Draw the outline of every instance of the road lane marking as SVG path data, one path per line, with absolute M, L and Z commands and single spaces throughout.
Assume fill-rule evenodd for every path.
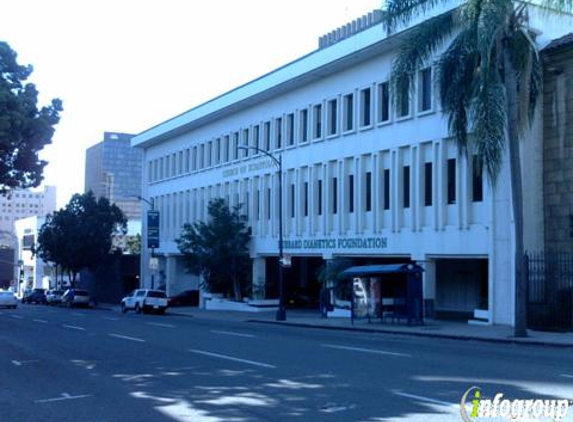
M 256 337 L 254 335 L 238 333 L 226 331 L 212 330 L 210 331 L 213 333 L 227 335 L 235 336 L 239 337 L 252 338 Z
M 23 317 L 19 315 L 10 315 L 10 317 L 17 319 L 23 319 Z
M 68 328 L 78 330 L 85 331 L 85 328 L 81 327 L 75 326 L 64 324 L 61 326 Z
M 565 374 L 561 374 L 561 377 L 569 378 L 573 378 L 573 375 Z
M 380 350 L 361 348 L 345 346 L 334 345 L 330 344 L 322 344 L 322 347 L 344 350 L 363 352 L 368 353 L 385 355 L 402 357 L 406 357 L 410 358 L 412 355 L 404 353 L 384 351 Z
M 67 393 L 63 393 L 62 392 L 61 397 L 47 399 L 37 400 L 33 401 L 36 403 L 45 403 L 61 401 L 66 400 L 71 400 L 92 397 L 92 395 L 81 395 L 73 396 Z
M 86 315 L 83 313 L 76 312 L 72 312 L 69 314 L 76 316 L 82 316 L 82 317 Z
M 119 321 L 120 319 L 121 318 L 113 317 L 109 317 L 105 316 L 101 318 L 112 321 Z
M 23 361 L 12 360 L 11 363 L 12 363 L 16 366 L 22 366 L 24 364 L 39 362 L 39 360 L 37 359 L 33 360 L 29 360 Z
M 409 398 L 430 403 L 437 404 L 442 406 L 453 407 L 459 407 L 459 404 L 452 403 L 434 399 L 426 397 L 395 391 L 393 391 L 394 394 L 408 398 Z
M 48 321 L 47 320 L 37 319 L 33 319 L 34 322 L 44 323 L 48 323 Z
M 108 335 L 117 338 L 134 341 L 139 342 L 146 342 L 146 340 L 138 338 L 116 334 L 111 333 Z
M 199 350 L 195 349 L 188 349 L 189 352 L 212 357 L 216 357 L 222 359 L 238 362 L 244 363 L 252 365 L 266 368 L 270 368 L 274 369 L 276 366 L 260 362 L 249 360 L 234 357 L 226 355 Z
M 175 328 L 176 326 L 171 324 L 163 323 L 147 322 L 148 325 L 156 326 L 161 327 L 171 328 Z

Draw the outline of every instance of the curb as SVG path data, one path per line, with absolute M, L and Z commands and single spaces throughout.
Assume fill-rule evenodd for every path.
M 544 341 L 530 340 L 520 340 L 513 338 L 493 338 L 477 337 L 448 334 L 433 333 L 407 332 L 379 329 L 344 327 L 317 325 L 304 323 L 286 322 L 282 322 L 263 320 L 250 319 L 245 322 L 277 325 L 328 330 L 334 330 L 354 332 L 360 332 L 401 335 L 416 337 L 436 338 L 443 339 L 469 341 L 475 341 L 499 344 L 507 344 L 531 346 L 540 346 L 558 348 L 573 348 L 573 344 L 567 344 Z

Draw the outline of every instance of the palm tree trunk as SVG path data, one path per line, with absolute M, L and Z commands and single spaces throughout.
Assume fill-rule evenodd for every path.
M 512 206 L 514 221 L 515 244 L 514 267 L 515 276 L 514 333 L 515 337 L 527 337 L 527 314 L 526 310 L 527 288 L 524 272 L 523 205 L 523 193 L 520 150 L 518 131 L 517 82 L 516 73 L 507 49 L 504 53 L 504 72 L 507 101 L 507 131 L 509 146 L 510 174 L 511 182 Z

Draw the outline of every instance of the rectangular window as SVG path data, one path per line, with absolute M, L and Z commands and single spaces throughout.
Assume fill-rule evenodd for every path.
M 282 146 L 282 118 L 277 118 L 275 121 L 276 136 L 275 139 L 275 149 L 280 149 Z
M 207 165 L 209 168 L 212 164 L 212 158 L 213 154 L 212 153 L 213 143 L 212 141 L 207 144 Z
M 257 221 L 260 220 L 260 190 L 257 189 L 256 194 L 256 215 L 255 217 Z
M 269 188 L 267 188 L 267 219 L 270 220 L 271 218 L 271 189 Z
M 323 105 L 319 104 L 313 107 L 314 129 L 314 139 L 321 138 L 322 134 L 322 106 Z
M 255 125 L 254 127 L 253 125 L 253 146 L 257 149 L 261 148 L 260 147 L 260 140 L 259 142 L 260 132 L 259 125 Z M 254 152 L 257 153 L 258 153 L 258 151 Z
M 308 141 L 308 111 L 308 109 L 301 110 L 300 115 L 300 142 L 304 142 L 303 143 Z
M 360 92 L 360 103 L 361 107 L 360 111 L 361 119 L 360 124 L 361 122 L 361 127 L 366 127 L 371 125 L 371 89 L 367 88 Z
M 349 213 L 353 213 L 354 211 L 354 175 L 349 175 L 348 178 L 348 207 Z
M 456 159 L 447 159 L 447 204 L 456 204 Z
M 304 182 L 304 216 L 307 217 L 308 215 L 308 208 L 309 210 L 308 202 L 309 196 L 308 198 L 309 191 L 308 187 L 308 182 Z
M 198 148 L 196 147 L 193 148 L 192 157 L 192 170 L 194 171 L 198 170 L 198 161 L 197 157 L 198 153 Z
M 337 177 L 333 177 L 332 180 L 332 199 L 333 197 L 332 206 L 332 212 L 333 214 L 337 214 L 338 196 L 338 188 Z
M 378 85 L 378 122 L 385 122 L 389 121 L 390 117 L 390 106 L 389 83 L 387 82 Z
M 249 129 L 244 129 L 243 132 L 243 136 L 242 145 L 246 147 L 250 146 L 249 145 Z M 243 157 L 248 157 L 249 155 L 249 150 L 248 148 L 244 148 L 243 151 Z
M 390 208 L 390 169 L 384 169 L 383 178 L 383 187 L 384 191 L 383 194 L 383 209 L 385 210 L 389 210 Z
M 344 122 L 343 120 L 344 131 L 349 131 L 353 130 L 354 108 L 353 110 L 354 100 L 353 94 L 349 94 L 344 96 L 343 108 Z
M 472 198 L 473 202 L 483 202 L 483 168 L 481 164 L 475 155 L 472 162 Z
M 291 206 L 291 218 L 294 218 L 295 216 L 295 185 L 293 184 L 291 184 L 290 200 Z
M 317 183 L 317 213 L 318 215 L 322 215 L 322 180 L 318 180 Z
M 404 166 L 403 169 L 403 208 L 409 208 L 410 206 L 410 166 Z
M 424 165 L 424 206 L 431 206 L 433 200 L 432 195 L 433 197 L 432 182 L 432 163 L 427 161 Z
M 224 160 L 225 162 L 229 162 L 230 158 L 230 139 L 228 135 L 224 137 Z
M 410 93 L 409 91 L 410 87 L 410 83 L 409 78 L 405 77 L 402 80 L 398 88 L 400 91 L 400 100 L 398 106 L 398 113 L 399 111 L 398 117 L 405 117 L 409 116 L 410 112 L 410 99 L 409 97 Z
M 239 134 L 238 132 L 234 132 L 233 135 L 233 146 L 232 144 L 233 152 L 233 159 L 236 160 L 239 158 L 239 152 L 238 148 L 239 144 Z
M 220 164 L 221 162 L 221 139 L 217 137 L 215 146 L 216 152 L 216 164 Z
M 287 129 L 286 127 L 287 133 L 287 138 L 288 146 L 290 146 L 294 145 L 294 114 L 292 113 L 287 115 Z
M 337 105 L 337 99 L 333 99 L 328 102 L 328 111 L 327 109 L 328 117 L 328 130 L 327 135 L 335 135 L 337 132 L 337 112 L 338 114 Z
M 368 212 L 372 210 L 372 173 L 367 171 L 366 176 L 366 187 L 365 185 L 366 191 L 366 199 L 365 203 L 366 211 Z
M 179 152 L 178 175 L 183 174 L 184 170 L 184 165 L 183 161 L 184 155 L 183 151 L 181 151 Z
M 266 151 L 270 151 L 271 147 L 271 123 L 269 122 L 265 122 L 264 127 L 264 148 Z
M 201 144 L 199 148 L 199 168 L 202 169 L 204 168 L 205 160 L 205 144 Z
M 432 75 L 431 68 L 427 68 L 420 71 L 419 76 L 418 84 L 419 106 L 419 111 L 422 112 L 427 111 L 432 109 Z

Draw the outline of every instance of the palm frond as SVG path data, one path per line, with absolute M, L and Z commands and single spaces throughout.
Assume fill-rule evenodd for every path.
M 513 5 L 511 0 L 483 0 L 481 3 L 481 9 L 476 22 L 477 42 L 477 47 L 480 52 L 482 65 L 484 67 L 488 67 L 496 61 L 496 55 L 499 50 L 499 46 L 509 24 L 508 17 L 513 9 Z
M 489 71 L 483 73 L 479 89 L 472 107 L 473 134 L 474 134 L 473 140 L 476 153 L 482 160 L 487 172 L 490 183 L 494 186 L 501 169 L 503 158 L 506 133 L 507 111 L 507 105 L 505 88 L 497 69 L 489 68 Z
M 479 77 L 477 70 L 479 65 L 479 55 L 475 48 L 475 31 L 470 27 L 460 32 L 442 55 L 438 63 L 437 80 L 442 108 L 448 119 L 449 132 L 454 138 L 461 153 L 467 154 L 468 144 L 468 136 L 469 110 L 472 98 L 475 92 L 475 86 Z
M 542 0 L 542 6 L 554 12 L 569 13 L 573 13 L 573 0 Z
M 455 19 L 455 13 L 447 13 L 428 20 L 413 29 L 413 31 L 402 45 L 394 61 L 390 79 L 391 94 L 395 104 L 396 109 L 400 109 L 402 104 L 406 97 L 412 94 L 414 87 L 414 77 L 417 71 L 427 65 L 431 57 L 442 44 L 447 37 L 449 37 L 454 27 Z
M 388 0 L 383 10 L 384 16 L 383 23 L 388 32 L 393 33 L 397 26 L 406 24 L 415 16 L 419 14 L 423 14 L 441 2 L 445 2 L 448 0 Z

